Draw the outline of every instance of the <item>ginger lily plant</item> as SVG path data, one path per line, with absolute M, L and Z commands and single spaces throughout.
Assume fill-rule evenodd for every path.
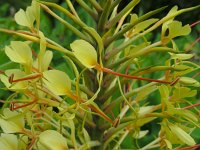
M 1 101 L 3 105 L 1 110 L 0 125 L 2 132 L 0 139 L 0 145 L 5 149 L 34 150 L 103 149 L 136 149 L 145 150 L 153 148 L 166 149 L 177 149 L 186 146 L 197 147 L 195 140 L 190 134 L 193 130 L 200 127 L 198 114 L 197 104 L 191 104 L 188 98 L 195 96 L 200 83 L 188 75 L 198 71 L 200 66 L 189 60 L 195 55 L 185 53 L 177 47 L 174 38 L 190 34 L 191 30 L 189 25 L 183 26 L 181 22 L 175 20 L 176 16 L 199 8 L 199 6 L 178 10 L 177 6 L 173 7 L 166 16 L 160 19 L 152 17 L 166 8 L 165 7 L 154 10 L 141 16 L 131 13 L 134 8 L 141 0 L 133 0 L 119 12 L 118 7 L 121 0 L 104 0 L 100 1 L 92 0 L 87 1 L 76 0 L 80 7 L 88 14 L 95 25 L 91 26 L 85 23 L 70 0 L 66 0 L 67 7 L 61 6 L 55 3 L 39 0 L 33 0 L 31 5 L 25 10 L 20 9 L 14 16 L 16 23 L 22 26 L 23 30 L 17 31 L 6 29 L 0 29 L 1 32 L 16 35 L 24 39 L 20 41 L 11 41 L 10 45 L 5 47 L 5 53 L 11 61 L 17 63 L 16 68 L 1 70 L 0 78 L 6 89 L 13 92 L 7 99 Z M 76 36 L 75 40 L 66 48 L 54 41 L 49 37 L 45 36 L 45 29 L 41 28 L 41 15 L 45 12 L 55 18 Z M 159 117 L 160 130 L 156 139 L 145 146 L 142 139 L 149 134 L 149 130 L 142 130 L 144 126 L 156 121 Z M 60 51 L 69 67 L 59 70 L 51 65 L 54 51 Z M 145 66 L 145 59 L 152 54 L 167 56 L 154 66 Z M 152 31 L 161 27 L 161 38 L 153 44 L 148 37 Z M 150 94 L 158 92 L 160 96 L 158 104 L 151 104 Z M 164 72 L 159 79 L 153 79 L 148 76 L 158 72 Z M 73 22 L 68 22 L 53 11 L 60 11 Z M 128 148 L 126 139 L 131 139 L 132 143 Z M 69 71 L 73 72 L 73 75 L 69 75 Z M 71 38 L 67 34 L 65 38 Z

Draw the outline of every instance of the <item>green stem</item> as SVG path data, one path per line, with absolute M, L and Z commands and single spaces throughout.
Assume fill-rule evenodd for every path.
M 102 12 L 103 10 L 103 9 L 96 0 L 89 0 L 90 2 L 96 10 L 98 12 Z
M 91 97 L 95 94 L 85 86 L 83 85 L 79 85 L 80 90 L 87 94 L 87 95 Z M 76 82 L 74 81 L 72 81 L 72 85 L 76 86 Z
M 131 91 L 124 94 L 127 99 L 132 96 L 148 87 L 153 86 L 159 83 L 152 82 L 148 84 L 146 84 L 146 85 L 135 89 Z M 121 96 L 119 97 L 114 101 L 113 101 L 108 105 L 107 105 L 103 108 L 104 112 L 108 113 L 111 109 L 112 111 L 112 108 L 119 104 L 124 98 Z
M 81 7 L 85 9 L 87 13 L 88 12 L 96 21 L 98 18 L 98 14 L 93 11 L 83 0 L 75 0 L 78 2 L 76 3 L 80 3 L 78 4 L 82 6 Z
M 119 149 L 119 148 L 121 144 L 124 140 L 128 134 L 129 132 L 129 130 L 126 130 L 120 138 L 117 143 L 114 147 L 113 149 L 115 150 Z
M 105 27 L 108 29 L 116 25 L 116 24 L 121 18 L 123 16 L 131 9 L 132 9 L 138 4 L 140 0 L 132 0 L 124 9 L 111 20 L 107 23 Z
M 74 8 L 74 7 L 70 0 L 66 0 L 66 2 L 68 5 L 68 6 L 74 15 L 79 19 L 80 19 L 75 9 Z
M 146 55 L 153 52 L 165 52 L 178 53 L 177 51 L 172 49 L 173 48 L 163 47 L 157 47 L 153 48 L 148 48 L 150 49 L 145 48 L 141 50 L 138 52 L 134 53 L 131 55 L 129 55 L 117 60 L 117 61 L 112 64 L 111 64 L 108 66 L 106 67 L 110 68 L 114 68 L 115 66 L 119 66 L 118 65 L 123 63 L 130 59 L 131 59 L 145 55 Z
M 88 26 L 82 21 L 72 14 L 66 9 L 62 7 L 57 4 L 49 2 L 41 2 L 41 3 L 51 7 L 55 8 L 60 11 L 62 12 L 71 19 L 78 25 L 82 27 L 83 28 Z
M 125 128 L 129 125 L 133 123 L 133 121 L 131 121 L 121 124 L 116 128 L 113 127 L 109 129 L 106 133 L 104 137 L 104 141 L 105 141 L 103 145 L 103 150 L 106 150 L 107 147 L 110 142 L 117 136 L 118 136 L 119 132 Z
M 139 149 L 142 150 L 146 150 L 151 149 L 151 147 L 158 143 L 161 139 L 160 138 L 160 137 L 156 139 L 145 146 Z
M 75 34 L 82 39 L 83 39 L 89 42 L 87 37 L 81 32 L 73 26 L 57 15 L 46 6 L 42 4 L 41 3 L 41 7 L 48 13 L 57 19 L 70 30 Z
M 158 9 L 151 11 L 148 13 L 140 17 L 137 21 L 133 22 L 132 22 L 129 24 L 116 34 L 110 37 L 105 41 L 105 45 L 109 45 L 109 44 L 122 36 L 128 31 L 132 28 L 137 24 L 145 20 L 146 19 L 147 19 L 151 16 L 158 13 L 166 8 L 166 6 L 164 7 L 162 7 Z
M 171 15 L 168 15 L 160 20 L 160 21 L 157 22 L 152 26 L 143 32 L 136 36 L 135 36 L 127 41 L 125 43 L 121 44 L 121 46 L 116 49 L 115 49 L 111 52 L 113 53 L 108 55 L 110 56 L 106 56 L 105 59 L 108 59 L 113 56 L 117 53 L 133 43 L 133 41 L 134 41 L 140 37 L 141 37 L 154 30 L 164 23 L 165 22 L 173 18 L 178 15 L 182 14 L 182 13 L 190 11 L 194 9 L 196 9 L 200 7 L 200 5 L 197 6 L 185 9 L 180 10 L 176 12 Z
M 36 37 L 38 36 L 28 32 L 15 31 L 11 30 L 3 29 L 0 28 L 0 32 L 2 32 L 10 34 L 14 34 L 23 38 L 27 40 L 32 41 L 37 43 L 41 42 L 40 41 L 39 37 Z M 47 43 L 46 44 L 47 47 L 62 52 L 68 56 L 73 57 L 74 57 L 73 53 L 70 51 L 64 48 L 58 44 L 53 41 L 49 39 L 46 40 L 49 41 L 51 43 Z M 52 43 L 54 44 L 49 44 Z
M 112 1 L 113 0 L 107 0 L 107 3 L 103 6 L 105 6 L 103 9 L 103 11 L 100 17 L 98 24 L 98 29 L 99 31 L 103 31 L 104 29 L 105 23 L 107 22 L 109 14 L 110 14 L 110 9 Z
M 111 8 L 111 10 L 115 10 L 114 9 L 118 4 L 119 6 L 119 3 L 123 0 L 116 0 L 112 3 Z

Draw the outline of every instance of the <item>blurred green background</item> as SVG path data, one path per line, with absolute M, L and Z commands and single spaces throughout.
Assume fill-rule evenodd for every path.
M 41 29 L 45 34 L 45 35 L 67 48 L 68 48 L 70 43 L 76 38 L 71 31 L 67 30 L 61 23 L 50 16 L 44 12 L 42 12 L 41 21 Z M 200 4 L 200 0 L 191 0 L 193 1 L 185 0 L 141 0 L 141 2 L 132 12 L 141 15 L 150 11 L 164 6 L 168 6 L 168 8 L 161 13 L 157 14 L 155 17 L 161 18 L 167 14 L 167 13 L 174 5 L 178 5 L 179 9 L 189 7 L 195 6 Z M 21 8 L 25 9 L 31 2 L 31 0 L 0 0 L 0 28 L 5 28 L 13 30 L 23 29 L 16 24 L 13 18 L 14 14 Z M 0 70 L 4 70 L 9 68 L 13 68 L 16 64 L 11 63 L 5 55 L 3 51 L 3 48 L 7 43 L 8 45 L 10 40 L 16 40 L 20 38 L 2 33 L 0 35 Z M 197 39 L 200 35 L 200 24 L 192 28 L 192 33 L 188 36 L 183 37 L 176 40 L 176 42 L 180 50 L 183 51 L 187 49 L 189 45 Z M 200 20 L 200 10 L 196 10 L 191 12 L 185 13 L 175 19 L 183 22 L 183 24 L 191 24 L 199 20 Z M 141 129 L 150 130 L 150 132 L 143 141 L 144 145 L 154 139 L 159 130 L 158 120 L 145 126 Z M 68 64 L 64 60 L 61 54 L 57 52 L 54 53 L 53 67 L 63 70 L 67 67 Z M 93 22 L 88 14 L 82 9 L 78 5 L 74 0 L 72 0 L 76 9 L 78 13 L 85 23 L 91 26 L 94 26 L 94 22 Z M 162 55 L 151 55 L 145 58 L 145 63 L 148 65 L 155 65 L 159 64 L 158 60 L 165 59 Z M 200 65 L 200 41 L 190 50 L 195 54 L 193 61 Z M 151 41 L 154 42 L 158 40 L 160 33 L 160 29 L 156 29 L 150 36 Z M 196 129 L 193 133 L 193 137 L 198 141 L 195 142 L 200 143 L 200 130 Z M 154 103 L 158 103 L 159 98 L 159 94 L 154 94 L 148 99 L 153 101 Z M 8 97 L 9 93 L 2 90 L 0 92 L 0 99 L 5 99 Z M 125 147 L 130 148 L 133 144 L 131 139 L 127 138 L 124 144 Z M 119 7 L 119 10 L 123 9 L 126 4 L 132 0 L 122 0 Z M 65 7 L 67 6 L 63 0 L 51 0 L 52 2 L 56 2 Z M 66 20 L 72 23 L 69 19 L 65 17 L 62 13 L 55 11 L 55 12 Z M 200 101 L 200 93 L 198 92 L 197 96 L 192 99 L 194 101 Z M 155 74 L 151 74 L 152 78 L 156 78 L 158 76 Z M 200 80 L 200 77 L 197 78 Z M 150 58 L 154 57 L 154 59 Z

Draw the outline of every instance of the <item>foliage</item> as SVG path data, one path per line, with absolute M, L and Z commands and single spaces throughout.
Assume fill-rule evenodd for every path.
M 137 149 L 144 150 L 156 148 L 163 149 L 173 149 L 187 146 L 191 148 L 200 146 L 197 143 L 198 138 L 189 135 L 200 127 L 197 107 L 200 103 L 194 98 L 200 85 L 198 77 L 200 66 L 192 60 L 197 53 L 188 53 L 177 46 L 175 38 L 188 35 L 191 31 L 191 25 L 185 25 L 174 19 L 177 16 L 199 8 L 199 6 L 178 10 L 176 5 L 161 19 L 152 17 L 167 8 L 163 7 L 142 15 L 131 13 L 140 0 L 132 0 L 119 12 L 118 7 L 120 0 L 103 0 L 99 2 L 92 0 L 86 2 L 79 0 L 75 1 L 80 5 L 76 7 L 68 0 L 61 5 L 51 2 L 33 0 L 31 5 L 24 9 L 20 9 L 13 17 L 21 30 L 0 28 L 1 32 L 17 36 L 0 53 L 8 57 L 2 61 L 0 66 L 1 72 L 0 77 L 3 89 L 8 96 L 0 101 L 4 104 L 1 109 L 0 125 L 2 132 L 0 139 L 0 145 L 6 150 L 24 150 L 37 149 L 41 150 L 94 149 Z M 152 124 L 158 127 L 155 134 L 148 139 L 148 143 L 144 142 L 149 136 L 151 131 L 145 127 Z M 155 43 L 151 41 L 152 32 L 160 29 L 160 36 Z M 53 26 L 49 25 L 48 15 L 56 19 L 55 30 L 48 32 Z M 66 62 L 61 64 L 59 59 Z M 163 59 L 158 59 L 160 55 Z

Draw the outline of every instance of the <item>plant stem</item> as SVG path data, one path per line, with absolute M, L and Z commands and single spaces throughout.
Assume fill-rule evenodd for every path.
M 28 40 L 39 43 L 40 41 L 41 40 L 37 37 L 38 36 L 28 32 L 15 31 L 11 30 L 3 29 L 0 28 L 0 32 L 2 32 L 10 34 L 14 34 L 23 38 L 27 40 Z M 54 45 L 49 43 L 46 43 L 46 46 L 49 48 L 51 48 L 58 51 L 62 52 L 68 56 L 73 57 L 74 57 L 73 53 L 70 51 L 64 48 L 58 44 L 57 45 L 57 42 L 55 46 L 55 42 L 54 42 L 49 39 L 46 40 L 49 41 L 52 43 L 54 43 Z
M 148 84 L 146 84 L 146 85 L 135 89 L 129 92 L 124 94 L 126 98 L 128 98 L 143 90 L 148 87 L 156 85 L 158 83 L 152 82 Z M 122 96 L 118 97 L 115 101 L 113 101 L 108 105 L 107 105 L 103 108 L 104 112 L 108 113 L 109 112 L 113 109 L 112 108 L 119 104 L 123 99 L 123 97 Z
M 133 0 L 121 11 L 120 12 L 120 13 L 116 15 L 113 19 L 108 22 L 105 27 L 108 29 L 116 25 L 116 24 L 121 18 L 123 16 L 131 9 L 132 9 L 138 4 L 140 0 Z
M 119 147 L 128 134 L 129 132 L 129 130 L 126 130 L 120 138 L 117 143 L 114 147 L 113 149 L 115 150 L 119 149 Z
M 151 11 L 148 13 L 142 16 L 137 20 L 133 22 L 131 22 L 126 26 L 118 32 L 112 36 L 108 38 L 105 42 L 105 45 L 108 45 L 112 42 L 116 40 L 122 36 L 128 31 L 132 28 L 137 24 L 141 22 L 146 19 L 147 19 L 151 16 L 158 13 L 166 8 L 166 6 L 164 7 L 162 7 L 158 9 Z
M 81 32 L 73 26 L 57 15 L 46 6 L 44 4 L 40 4 L 43 9 L 48 13 L 50 14 L 57 19 L 70 30 L 75 34 L 82 39 L 84 39 L 86 41 L 91 42 L 87 40 L 89 39 Z
M 90 2 L 96 10 L 98 12 L 102 12 L 103 10 L 103 9 L 96 0 L 89 0 Z
M 82 5 L 80 6 L 86 10 L 86 12 L 88 12 L 94 19 L 95 20 L 99 19 L 98 18 L 98 14 L 93 11 L 83 0 L 75 0 L 80 4 L 78 5 Z
M 156 139 L 145 146 L 139 149 L 142 150 L 146 150 L 151 149 L 152 145 L 153 146 L 161 140 L 160 137 Z
M 57 9 L 58 10 L 62 12 L 71 19 L 77 24 L 83 28 L 88 26 L 82 21 L 72 14 L 66 9 L 62 7 L 57 4 L 49 2 L 41 2 L 41 3 L 52 7 Z
M 70 0 L 66 0 L 66 2 L 68 5 L 68 6 L 74 15 L 79 19 L 80 19 L 76 11 L 73 6 L 73 5 Z
M 173 48 L 163 47 L 154 47 L 156 48 L 151 48 L 149 49 L 145 48 L 137 52 L 127 56 L 123 57 L 124 58 L 119 59 L 115 62 L 114 63 L 107 66 L 108 68 L 112 68 L 119 65 L 120 64 L 121 64 L 127 61 L 127 60 L 135 58 L 141 56 L 146 55 L 153 52 L 165 52 L 178 53 L 178 51 L 171 49 Z
M 118 4 L 119 6 L 119 3 L 123 0 L 116 0 L 112 3 L 111 8 L 111 10 L 115 10 L 114 9 Z
M 105 6 L 103 9 L 103 11 L 100 17 L 98 24 L 98 30 L 102 32 L 104 29 L 105 24 L 108 19 L 108 17 L 110 13 L 110 9 L 112 1 L 113 0 L 107 0 L 107 3 L 103 6 Z

